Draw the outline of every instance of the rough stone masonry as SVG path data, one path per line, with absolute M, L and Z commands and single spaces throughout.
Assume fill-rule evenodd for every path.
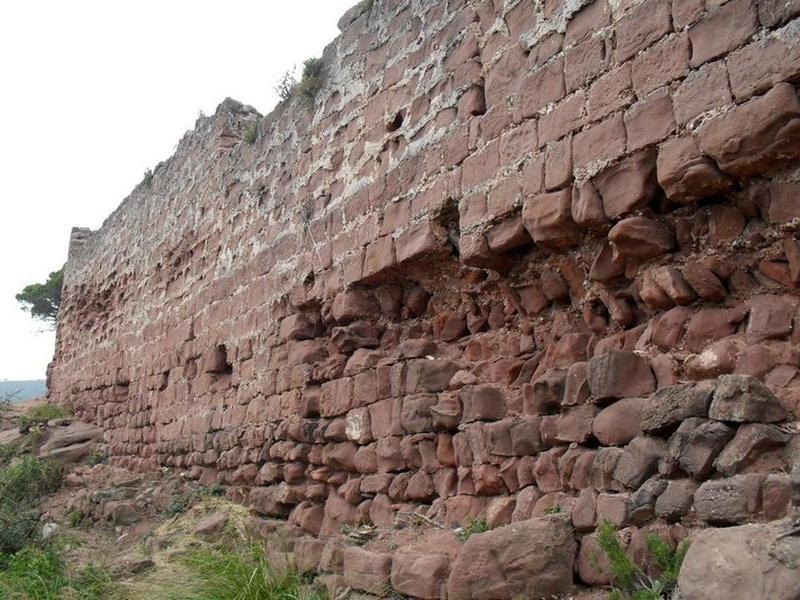
M 594 527 L 603 517 L 630 529 L 633 549 L 653 527 L 677 540 L 691 526 L 725 526 L 785 518 L 790 508 L 800 400 L 800 97 L 800 0 L 378 0 L 352 8 L 340 21 L 341 35 L 323 52 L 323 85 L 311 107 L 296 97 L 266 116 L 229 99 L 182 138 L 173 157 L 157 166 L 97 231 L 73 230 L 49 394 L 103 428 L 114 462 L 133 469 L 179 468 L 205 483 L 220 482 L 262 516 L 286 518 L 307 532 L 324 537 L 361 522 L 390 526 L 400 510 L 455 525 L 482 516 L 499 535 L 465 556 L 418 552 L 374 553 L 359 547 L 322 555 L 322 569 L 365 591 L 390 577 L 396 591 L 421 598 L 453 598 L 508 598 L 558 594 L 575 580 L 591 585 L 609 581 L 594 565 Z M 518 548 L 507 548 L 508 525 L 559 548 L 562 555 L 535 586 Z M 480 571 L 509 553 L 509 570 Z

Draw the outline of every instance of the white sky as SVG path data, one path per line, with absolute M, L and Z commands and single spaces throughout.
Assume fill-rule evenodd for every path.
M 357 0 L 113 0 L 1 0 L 0 5 L 0 161 L 0 379 L 43 378 L 53 352 L 54 335 L 20 309 L 13 296 L 27 284 L 42 281 L 65 262 L 70 228 L 77 225 L 95 229 L 141 179 L 144 172 L 169 156 L 183 133 L 192 127 L 200 111 L 210 114 L 227 95 L 266 112 L 277 102 L 272 88 L 283 72 L 311 56 L 317 56 L 338 33 L 336 21 Z

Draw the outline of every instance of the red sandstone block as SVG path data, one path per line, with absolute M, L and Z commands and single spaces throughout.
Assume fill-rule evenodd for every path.
M 547 145 L 546 152 L 545 175 L 545 189 L 552 190 L 566 186 L 572 181 L 573 168 L 572 155 L 572 138 L 569 136 L 561 140 Z
M 415 217 L 423 213 L 430 213 L 438 211 L 448 199 L 447 181 L 440 177 L 432 184 L 412 198 L 411 205 L 411 214 Z
M 788 21 L 794 17 L 800 15 L 800 0 L 759 0 L 758 5 L 758 13 L 761 24 L 767 27 L 773 28 L 782 24 Z
M 399 236 L 396 241 L 396 256 L 398 264 L 408 261 L 420 258 L 440 248 L 441 246 L 435 226 L 428 220 L 423 220 L 416 224 L 411 226 L 408 230 Z
M 487 198 L 485 193 L 479 192 L 462 198 L 459 203 L 459 226 L 461 231 L 468 231 L 483 220 L 487 213 Z
M 626 63 L 601 76 L 591 87 L 588 98 L 587 107 L 587 114 L 590 121 L 598 120 L 617 110 L 626 106 L 633 101 L 633 94 L 631 88 L 631 70 L 630 63 Z
M 500 140 L 500 165 L 503 166 L 518 162 L 522 156 L 534 148 L 538 147 L 537 126 L 537 122 L 534 118 L 524 122 L 503 134 Z
M 610 24 L 611 14 L 608 4 L 605 0 L 597 0 L 585 6 L 572 16 L 567 24 L 566 31 L 564 38 L 564 44 L 568 46 L 579 42 Z
M 496 139 L 484 145 L 484 146 L 465 160 L 462 169 L 462 190 L 465 192 L 493 178 L 499 166 L 499 143 Z
M 487 75 L 485 91 L 489 112 L 486 114 L 491 114 L 492 110 L 505 104 L 506 98 L 516 92 L 520 81 L 521 74 L 525 71 L 527 60 L 527 53 L 522 44 L 512 44 L 503 54 Z
M 564 44 L 564 35 L 555 31 L 544 36 L 531 50 L 528 65 L 541 65 L 545 64 L 552 58 L 562 51 Z
M 473 84 L 463 93 L 458 102 L 458 114 L 460 119 L 466 119 L 472 116 L 478 116 L 486 113 L 486 103 L 484 93 L 484 89 L 482 85 Z
M 583 90 L 579 91 L 558 103 L 551 111 L 539 119 L 539 142 L 542 146 L 548 142 L 560 139 L 567 134 L 580 128 L 584 122 L 584 112 L 585 96 Z
M 409 221 L 410 213 L 409 201 L 405 199 L 387 205 L 384 210 L 383 219 L 380 231 L 380 235 L 384 236 L 392 234 L 403 226 Z
M 626 133 L 622 113 L 617 113 L 597 124 L 589 127 L 576 134 L 573 139 L 573 158 L 575 170 L 584 169 L 594 164 L 610 161 L 625 153 L 626 143 Z
M 482 231 L 476 231 L 469 233 L 462 233 L 459 239 L 459 256 L 462 262 L 466 265 L 478 268 L 484 268 L 496 270 L 507 270 L 510 266 L 510 259 L 501 255 L 497 255 L 492 252 L 488 244 L 486 237 Z
M 352 402 L 353 384 L 351 378 L 344 378 L 322 384 L 320 399 L 320 415 L 324 417 L 338 416 L 344 414 L 352 408 Z
M 365 278 L 383 271 L 395 265 L 395 257 L 394 242 L 391 236 L 387 235 L 376 240 L 367 247 L 364 260 L 362 275 Z
M 594 36 L 567 50 L 565 54 L 565 84 L 567 93 L 583 88 L 609 68 L 611 59 L 610 41 L 603 36 Z
M 523 223 L 535 242 L 543 246 L 560 247 L 573 245 L 580 241 L 582 231 L 572 219 L 571 212 L 572 189 L 566 189 L 558 192 L 537 195 L 526 198 L 523 208 Z
M 359 547 L 353 546 L 345 549 L 343 554 L 344 572 L 344 581 L 347 586 L 353 589 L 365 592 L 381 594 L 389 589 L 392 563 L 392 555 L 369 552 Z M 328 508 L 326 503 L 326 513 Z
M 641 101 L 633 105 L 625 113 L 624 118 L 627 135 L 627 147 L 629 152 L 634 151 L 661 141 L 670 135 L 675 129 L 675 120 L 672 103 L 668 88 L 662 88 Z
M 737 176 L 750 176 L 774 169 L 796 157 L 800 151 L 800 102 L 791 84 L 779 83 L 763 96 L 754 98 L 738 106 L 733 110 L 708 122 L 699 130 L 699 144 L 701 149 L 715 160 L 722 171 Z
M 456 128 L 444 138 L 442 145 L 442 164 L 446 169 L 462 163 L 469 155 L 471 148 L 469 141 L 469 125 L 465 124 Z
M 375 402 L 378 398 L 376 382 L 376 372 L 373 368 L 357 374 L 353 379 L 353 401 L 356 406 L 364 406 Z
M 502 419 L 506 411 L 506 400 L 504 394 L 499 388 L 489 385 L 478 385 L 461 388 L 458 395 L 463 407 L 463 413 L 462 422 L 466 423 L 474 421 L 489 421 Z
M 513 211 L 520 203 L 521 184 L 517 174 L 513 174 L 498 182 L 490 191 L 488 196 L 487 211 L 491 217 L 502 217 Z
M 534 194 L 542 191 L 544 180 L 544 156 L 541 154 L 537 154 L 530 159 L 523 167 L 522 172 L 522 191 L 524 195 Z
M 705 0 L 673 0 L 672 5 L 672 11 L 674 26 L 679 31 L 696 22 L 702 16 L 706 9 L 706 4 Z
M 800 43 L 797 38 L 800 34 L 800 23 L 793 23 L 730 54 L 726 59 L 732 90 L 738 103 L 748 99 L 754 95 L 766 91 L 776 83 L 783 81 L 794 81 L 800 77 Z
M 633 88 L 638 96 L 642 97 L 661 86 L 683 77 L 688 73 L 689 68 L 690 46 L 688 36 L 684 33 L 663 38 L 632 61 L 631 74 Z
M 694 137 L 686 136 L 671 139 L 661 145 L 659 149 L 657 169 L 659 184 L 671 200 L 680 204 L 687 204 L 699 199 L 727 190 L 731 185 L 729 180 L 721 174 L 715 164 L 709 159 L 701 154 Z
M 443 597 L 446 592 L 446 584 L 449 571 L 449 562 L 448 557 L 440 554 L 425 554 L 409 550 L 402 550 L 394 554 L 392 564 L 391 578 L 392 588 L 401 594 L 417 598 L 434 599 Z M 526 6 L 523 1 L 522 6 Z
M 513 122 L 513 115 L 509 107 L 502 105 L 495 105 L 487 110 L 487 113 L 481 116 L 480 123 L 480 132 L 483 139 L 487 141 L 497 138 L 500 134 L 511 126 Z M 501 164 L 504 159 L 501 154 Z
M 564 59 L 558 59 L 534 72 L 520 83 L 519 102 L 518 114 L 520 118 L 529 118 L 535 115 L 549 104 L 556 102 L 562 98 L 566 92 L 564 77 Z
M 696 67 L 704 63 L 724 55 L 746 42 L 757 30 L 759 25 L 754 0 L 733 0 L 712 11 L 695 24 L 689 30 L 689 37 L 692 45 L 691 66 Z
M 536 13 L 535 6 L 531 0 L 523 0 L 507 13 L 505 20 L 511 34 L 512 39 L 516 40 L 523 33 L 535 26 L 536 22 Z
M 723 61 L 717 61 L 690 73 L 688 77 L 683 81 L 674 94 L 674 105 L 676 121 L 680 125 L 684 125 L 703 113 L 730 105 L 733 101 L 729 89 L 727 71 Z
M 647 0 L 620 19 L 615 25 L 616 37 L 616 50 L 615 54 L 617 62 L 621 63 L 631 58 L 667 34 L 672 30 L 670 8 L 670 3 L 662 0 Z

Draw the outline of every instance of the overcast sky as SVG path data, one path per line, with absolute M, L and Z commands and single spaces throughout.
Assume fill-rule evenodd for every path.
M 336 20 L 357 0 L 158 0 L 48 0 L 0 1 L 0 162 L 0 379 L 43 378 L 53 352 L 54 336 L 20 309 L 13 296 L 28 283 L 42 281 L 65 262 L 71 226 L 97 227 L 141 179 L 144 172 L 169 156 L 183 133 L 192 127 L 200 111 L 210 114 L 227 95 L 266 112 L 277 102 L 272 87 L 286 69 L 316 55 L 338 34 Z

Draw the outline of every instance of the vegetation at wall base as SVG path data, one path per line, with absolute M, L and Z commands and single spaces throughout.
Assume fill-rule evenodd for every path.
M 71 568 L 63 561 L 61 549 L 57 543 L 40 546 L 29 546 L 8 557 L 0 571 L 0 598 L 7 600 L 109 600 L 115 597 L 117 588 L 111 575 L 103 569 L 90 565 L 77 569 Z
M 470 520 L 468 524 L 463 527 L 456 530 L 456 536 L 459 541 L 465 542 L 471 535 L 488 531 L 489 529 L 487 522 L 481 518 L 475 518 Z
M 68 418 L 72 415 L 68 410 L 60 406 L 52 404 L 42 404 L 30 408 L 27 412 L 16 418 L 16 423 L 19 428 L 24 431 L 37 424 L 45 423 L 51 420 Z
M 262 546 L 255 544 L 207 546 L 188 551 L 171 573 L 175 576 L 174 580 L 152 580 L 152 600 L 219 600 L 225 598 L 241 600 L 323 600 L 327 595 L 314 587 L 311 580 L 290 566 L 276 567 L 267 558 Z
M 7 554 L 17 552 L 29 544 L 37 541 L 41 498 L 57 490 L 61 483 L 63 471 L 59 465 L 30 456 L 23 456 L 0 470 L 0 554 Z
M 665 600 L 671 598 L 676 587 L 680 568 L 688 548 L 688 541 L 682 541 L 674 549 L 659 535 L 652 533 L 645 536 L 650 560 L 660 573 L 657 577 L 652 577 L 634 561 L 624 549 L 619 539 L 617 527 L 608 519 L 604 519 L 599 526 L 597 532 L 597 541 L 607 560 L 614 585 L 607 600 Z

